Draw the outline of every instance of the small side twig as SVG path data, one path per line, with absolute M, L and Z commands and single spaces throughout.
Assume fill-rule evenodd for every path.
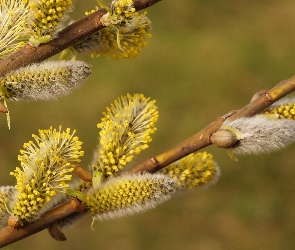
M 163 168 L 173 162 L 176 161 L 185 156 L 211 144 L 210 136 L 217 131 L 223 123 L 225 119 L 236 119 L 242 117 L 252 116 L 258 114 L 276 101 L 295 90 L 295 75 L 289 79 L 281 82 L 271 89 L 259 95 L 259 96 L 244 107 L 239 110 L 231 112 L 223 116 L 218 118 L 207 126 L 191 137 L 173 148 L 155 157 L 149 159 L 130 170 L 130 172 L 148 172 L 153 173 Z M 49 227 L 53 224 L 77 212 L 83 212 L 87 210 L 77 199 L 73 199 L 62 204 L 43 215 L 40 219 L 35 222 L 19 228 L 17 230 L 10 227 L 6 227 L 0 230 L 0 247 L 3 247 Z

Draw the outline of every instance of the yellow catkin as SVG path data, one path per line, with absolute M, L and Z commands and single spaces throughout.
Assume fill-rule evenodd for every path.
M 41 43 L 45 43 L 51 40 L 57 32 L 62 27 L 63 23 L 67 18 L 66 13 L 70 11 L 72 6 L 73 2 L 72 0 L 31 0 L 29 4 L 30 10 L 32 12 L 33 16 L 30 23 L 30 27 L 33 34 L 30 39 L 30 43 L 35 46 L 37 46 Z
M 275 104 L 273 105 L 264 112 L 265 114 L 270 115 L 274 115 L 274 118 L 286 119 L 290 119 L 295 120 L 295 101 L 293 100 L 287 100 L 286 103 L 285 103 L 278 105 Z
M 86 206 L 90 208 L 90 212 L 94 217 L 94 219 L 99 219 L 99 220 L 119 217 L 145 211 L 146 210 L 154 207 L 154 206 L 163 202 L 170 198 L 171 194 L 175 191 L 175 185 L 174 180 L 164 175 L 146 173 L 141 175 L 135 174 L 122 175 L 118 177 L 111 178 L 106 182 L 101 184 L 88 195 L 85 202 Z
M 74 45 L 74 49 L 80 53 L 90 54 L 94 58 L 103 55 L 108 59 L 112 57 L 118 60 L 124 58 L 135 58 L 147 44 L 147 39 L 151 37 L 150 31 L 151 21 L 146 17 L 147 11 L 142 14 L 138 14 L 133 7 L 133 2 L 128 0 L 121 0 L 119 1 L 113 1 L 111 11 L 102 17 L 102 21 L 107 27 L 102 29 Z M 96 10 L 85 13 L 89 14 Z
M 217 179 L 219 175 L 219 169 L 217 165 L 213 160 L 212 155 L 205 152 L 200 152 L 191 154 L 168 166 L 160 171 L 162 173 L 167 175 L 175 180 L 177 185 L 177 189 L 195 189 L 208 184 Z
M 58 191 L 69 187 L 68 183 L 72 177 L 71 172 L 75 169 L 71 162 L 80 162 L 79 158 L 85 154 L 81 149 L 82 142 L 74 135 L 75 131 L 72 132 L 68 129 L 62 131 L 60 126 L 59 130 L 53 129 L 39 130 L 39 135 L 33 135 L 35 142 L 31 141 L 23 145 L 24 149 L 20 151 L 18 158 L 20 162 L 21 168 L 18 167 L 10 174 L 15 176 L 17 183 L 15 187 L 18 192 L 17 199 L 13 207 L 13 214 L 18 217 L 20 221 L 24 224 L 35 219 L 40 215 L 39 213 L 40 209 L 44 207 Z
M 155 124 L 157 121 L 159 116 L 155 102 L 141 94 L 135 94 L 132 96 L 128 94 L 127 96 L 122 96 L 115 101 L 103 114 L 104 116 L 98 126 L 100 129 L 100 143 L 91 166 L 93 171 L 99 171 L 103 173 L 105 177 L 113 176 L 124 168 L 133 158 L 135 154 L 139 154 L 140 152 L 148 147 L 148 143 L 152 140 L 151 135 L 156 131 Z
M 27 5 L 27 1 L 13 0 L 0 0 L 0 59 L 4 58 L 21 48 L 25 45 L 29 38 L 29 28 L 28 24 L 30 17 L 31 19 L 31 14 Z

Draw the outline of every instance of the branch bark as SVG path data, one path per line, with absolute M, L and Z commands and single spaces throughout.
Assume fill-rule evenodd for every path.
M 38 47 L 33 47 L 28 44 L 11 55 L 4 59 L 0 61 L 0 77 L 2 77 L 9 72 L 17 69 L 24 66 L 43 61 L 60 52 L 69 46 L 80 40 L 101 29 L 104 27 L 99 19 L 108 12 L 104 9 L 99 9 L 99 10 L 75 22 L 64 29 L 58 34 L 58 37 L 45 44 L 43 44 Z M 134 6 L 137 11 L 144 9 L 151 6 L 160 1 L 161 0 L 134 0 Z
M 173 148 L 155 157 L 149 159 L 130 170 L 129 172 L 148 172 L 153 173 L 163 168 L 173 162 L 189 154 L 199 150 L 207 146 L 211 145 L 210 136 L 217 131 L 226 119 L 236 119 L 242 117 L 253 116 L 260 113 L 276 101 L 295 90 L 295 75 L 291 78 L 281 82 L 271 89 L 262 93 L 255 99 L 239 110 L 230 112 L 223 116 L 218 118 L 194 135 Z M 73 199 L 62 204 L 45 214 L 37 221 L 20 228 L 14 229 L 10 227 L 6 227 L 0 230 L 0 247 L 8 245 L 44 229 L 64 218 L 78 212 L 85 212 L 86 208 L 77 200 Z
M 295 75 L 289 79 L 281 82 L 274 87 L 268 91 L 264 91 L 260 93 L 257 97 L 244 107 L 237 111 L 232 111 L 222 117 L 218 118 L 210 124 L 194 135 L 178 145 L 167 151 L 155 157 L 153 157 L 133 168 L 130 172 L 140 172 L 145 171 L 153 173 L 182 158 L 189 154 L 199 150 L 211 144 L 210 138 L 212 134 L 216 132 L 220 128 L 226 118 L 227 119 L 234 120 L 243 117 L 248 117 L 253 116 L 260 113 L 276 101 L 280 99 L 295 90 Z
M 8 226 L 0 230 L 0 248 L 10 244 L 36 233 L 45 229 L 56 222 L 74 213 L 81 212 L 85 211 L 86 209 L 79 200 L 74 198 L 51 210 L 44 215 L 38 220 L 33 223 L 27 225 L 16 229 Z
M 293 77 L 276 85 L 275 87 L 263 93 L 244 107 L 237 111 L 233 111 L 223 116 L 218 118 L 200 131 L 180 144 L 165 152 L 149 159 L 130 170 L 130 172 L 142 172 L 144 171 L 152 173 L 161 169 L 173 162 L 185 156 L 211 144 L 210 138 L 212 134 L 216 132 L 223 123 L 225 119 L 235 119 L 247 116 L 252 116 L 261 112 L 273 103 L 295 90 L 295 75 Z M 48 43 L 35 48 L 28 45 L 6 58 L 0 61 L 0 77 L 10 71 L 33 63 L 42 61 L 60 52 L 67 47 L 80 39 L 87 36 L 103 27 L 100 21 L 100 17 L 106 13 L 106 10 L 102 9 L 74 23 L 59 33 L 58 37 Z M 85 212 L 86 208 L 76 199 L 72 199 L 47 212 L 38 220 L 33 223 L 27 225 L 16 229 L 10 227 L 6 227 L 0 230 L 0 247 L 3 247 L 40 231 L 50 226 L 56 222 L 66 217 L 78 212 Z M 161 0 L 134 0 L 135 9 L 140 10 L 146 8 L 160 1 Z

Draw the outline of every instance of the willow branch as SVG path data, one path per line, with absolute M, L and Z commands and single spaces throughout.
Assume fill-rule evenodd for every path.
M 274 87 L 268 91 L 263 92 L 248 104 L 239 110 L 230 112 L 224 116 L 218 118 L 210 124 L 194 135 L 178 145 L 167 151 L 155 157 L 153 157 L 140 164 L 132 169 L 131 172 L 141 172 L 145 171 L 153 173 L 182 158 L 189 154 L 197 151 L 211 144 L 210 137 L 214 133 L 220 128 L 223 123 L 225 119 L 229 119 L 234 120 L 238 118 L 244 117 L 248 117 L 253 116 L 260 113 L 276 101 L 280 99 L 295 90 L 295 75 L 289 79 L 281 82 Z
M 263 92 L 258 95 L 258 97 L 242 108 L 236 111 L 232 111 L 225 115 L 218 118 L 194 135 L 173 148 L 155 157 L 149 159 L 130 170 L 129 172 L 148 172 L 152 173 L 157 171 L 187 155 L 212 144 L 210 140 L 211 135 L 217 131 L 226 119 L 236 119 L 242 117 L 252 116 L 260 113 L 273 103 L 295 90 L 295 75 L 291 78 L 281 82 L 271 89 Z M 75 199 L 62 204 L 46 213 L 37 221 L 20 228 L 14 229 L 10 227 L 6 227 L 0 230 L 0 247 L 2 247 L 17 241 L 44 229 L 66 217 L 78 212 L 85 212 L 86 208 L 80 202 Z
M 81 212 L 86 210 L 80 201 L 76 199 L 73 199 L 53 209 L 48 212 L 41 218 L 32 223 L 22 227 L 15 229 L 11 227 L 6 227 L 0 230 L 0 247 L 3 247 L 7 245 L 15 242 L 45 229 L 56 222 L 74 213 Z
M 104 27 L 100 20 L 103 15 L 108 12 L 104 9 L 99 9 L 99 10 L 75 22 L 64 29 L 58 33 L 58 37 L 45 44 L 43 44 L 38 47 L 33 47 L 28 44 L 11 55 L 4 59 L 0 61 L 0 77 L 15 69 L 45 60 L 56 54 L 57 54 L 66 48 L 80 40 L 103 28 Z M 151 6 L 160 1 L 161 0 L 134 0 L 134 6 L 137 11 L 144 9 Z

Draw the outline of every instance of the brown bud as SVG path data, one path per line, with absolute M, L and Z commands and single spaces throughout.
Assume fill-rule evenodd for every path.
M 253 101 L 263 94 L 266 93 L 267 90 L 260 90 L 262 91 L 257 91 L 259 92 L 255 93 L 251 100 L 251 103 Z
M 9 112 L 8 111 L 7 109 L 1 101 L 0 104 L 0 112 L 5 113 Z
M 67 240 L 66 236 L 64 234 L 60 229 L 57 223 L 52 224 L 50 227 L 46 228 L 48 229 L 48 233 L 49 233 L 51 237 L 58 241 L 63 241 Z
M 222 129 L 224 130 L 220 130 L 213 134 L 210 139 L 212 143 L 216 145 L 217 147 L 222 148 L 228 148 L 234 145 L 238 139 L 237 139 L 236 135 L 232 132 L 228 130 L 226 130 Z
M 77 174 L 79 178 L 87 182 L 92 182 L 92 174 L 88 171 L 84 169 L 80 166 L 77 165 L 75 169 Z

